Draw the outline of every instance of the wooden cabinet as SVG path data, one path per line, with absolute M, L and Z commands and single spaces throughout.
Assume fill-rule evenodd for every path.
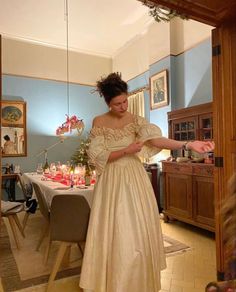
M 212 140 L 213 138 L 213 117 L 212 113 L 207 113 L 209 114 L 205 114 L 199 115 L 199 140 Z
M 163 162 L 162 168 L 164 181 L 164 198 L 165 204 L 163 213 L 164 213 L 166 222 L 170 218 L 174 218 L 206 229 L 214 232 L 215 226 L 214 199 L 214 179 L 213 174 L 214 164 L 192 163 Z M 208 103 L 173 111 L 168 113 L 169 137 L 170 138 L 181 141 L 200 140 L 204 140 L 205 141 L 213 139 L 212 107 L 212 103 Z M 172 151 L 173 156 L 182 156 L 182 151 Z
M 171 131 L 171 135 L 175 140 L 186 141 L 192 140 L 196 140 L 197 136 L 198 126 L 198 121 L 197 117 L 193 116 L 195 117 L 190 117 L 186 118 L 173 120 L 171 126 L 172 127 Z
M 195 163 L 162 162 L 162 169 L 164 180 L 164 193 L 165 203 L 163 211 L 166 223 L 171 217 L 214 232 L 215 227 L 214 198 L 214 184 L 213 175 L 214 165 L 210 165 Z
M 212 103 L 207 103 L 196 106 L 186 108 L 172 111 L 168 113 L 169 133 L 169 137 L 173 139 L 182 141 L 199 140 L 212 140 L 213 138 L 212 112 Z

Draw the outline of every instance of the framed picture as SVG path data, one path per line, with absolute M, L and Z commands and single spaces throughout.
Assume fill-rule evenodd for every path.
M 167 70 L 164 70 L 150 77 L 150 103 L 151 109 L 155 109 L 168 105 L 168 87 Z
M 25 114 L 26 106 L 25 102 L 21 101 L 10 101 L 2 100 L 1 112 L 2 114 L 2 126 L 19 127 L 24 127 L 25 121 Z
M 2 122 L 1 129 L 1 151 L 3 157 L 18 156 L 27 156 L 27 146 L 26 123 L 26 104 L 24 101 L 2 100 L 1 103 L 1 118 Z

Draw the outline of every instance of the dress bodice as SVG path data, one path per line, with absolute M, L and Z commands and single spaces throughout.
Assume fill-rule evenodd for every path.
M 122 149 L 126 147 L 132 143 L 136 141 L 141 141 L 145 143 L 139 155 L 144 157 L 148 157 L 152 156 L 161 150 L 149 145 L 147 141 L 156 138 L 161 137 L 161 131 L 159 127 L 153 124 L 148 123 L 144 118 L 138 116 L 134 116 L 134 121 L 126 125 L 122 128 L 113 129 L 108 127 L 93 127 L 90 132 L 90 138 L 91 142 L 89 147 L 88 154 L 91 160 L 96 166 L 98 173 L 101 173 L 105 166 L 109 156 L 111 152 Z

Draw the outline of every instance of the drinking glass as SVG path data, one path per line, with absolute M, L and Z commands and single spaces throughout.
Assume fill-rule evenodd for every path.
M 42 175 L 43 173 L 43 168 L 42 163 L 38 163 L 37 168 L 36 170 L 37 174 Z
M 55 163 L 51 163 L 50 166 L 50 174 L 53 176 L 57 175 L 56 174 L 56 167 Z

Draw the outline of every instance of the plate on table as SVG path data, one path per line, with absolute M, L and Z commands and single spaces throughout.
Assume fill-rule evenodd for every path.
M 87 189 L 89 187 L 85 186 L 84 186 L 80 185 L 82 186 L 77 186 L 77 188 L 82 189 Z

